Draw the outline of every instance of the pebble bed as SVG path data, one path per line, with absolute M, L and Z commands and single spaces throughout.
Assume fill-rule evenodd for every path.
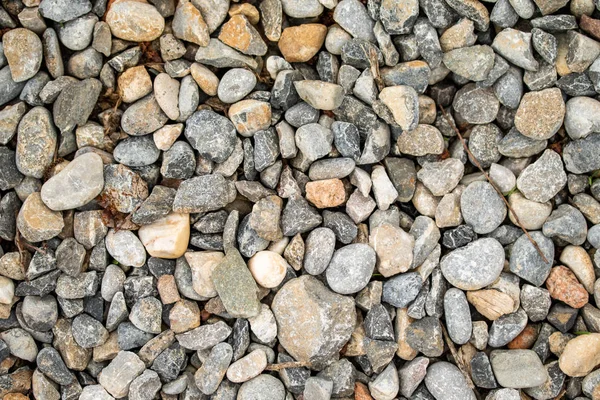
M 0 399 L 5 400 L 501 400 L 600 399 L 600 229 L 600 48 L 600 2 L 593 0 L 88 0 L 0 0 Z

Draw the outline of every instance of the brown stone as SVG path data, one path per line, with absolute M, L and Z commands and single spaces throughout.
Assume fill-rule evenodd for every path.
M 311 59 L 319 50 L 323 44 L 327 31 L 327 26 L 320 24 L 305 24 L 297 26 L 289 27 L 283 30 L 278 45 L 281 52 L 285 59 L 289 62 L 305 62 Z
M 552 298 L 559 300 L 574 308 L 580 308 L 588 303 L 588 293 L 581 283 L 580 284 L 573 272 L 565 266 L 560 265 L 553 268 L 552 269 L 546 281 L 546 286 Z
M 582 15 L 579 23 L 579 27 L 584 31 L 591 35 L 594 39 L 600 40 L 600 20 L 592 18 L 584 14 Z
M 71 325 L 71 320 L 60 318 L 52 329 L 54 336 L 53 345 L 60 353 L 67 367 L 77 371 L 84 371 L 92 355 L 92 349 L 85 349 L 78 345 L 72 334 Z
M 171 304 L 176 302 L 180 300 L 180 296 L 176 284 L 175 279 L 173 275 L 163 275 L 158 278 L 157 285 L 157 289 L 159 293 L 162 304 Z
M 241 4 L 236 4 L 232 5 L 228 12 L 230 17 L 232 17 L 235 15 L 241 15 L 245 16 L 252 25 L 258 24 L 260 17 L 259 12 L 256 7 L 249 3 L 243 3 Z
M 118 88 L 122 101 L 126 103 L 130 103 L 142 98 L 143 97 L 152 92 L 153 86 L 149 73 L 147 71 L 144 65 L 133 67 L 128 69 L 121 74 L 118 79 Z
M 166 330 L 161 333 L 153 338 L 149 341 L 142 347 L 138 353 L 139 358 L 149 367 L 160 353 L 161 353 L 175 342 L 175 333 L 171 330 Z
M 528 324 L 522 332 L 506 346 L 510 349 L 530 349 L 534 344 L 538 336 L 540 326 L 536 324 Z
M 99 346 L 93 348 L 93 361 L 98 362 L 108 361 L 115 358 L 121 349 L 120 348 L 118 342 L 118 334 L 116 330 L 110 333 L 109 337 L 106 342 Z
M 555 332 L 551 334 L 548 340 L 549 344 L 550 351 L 558 357 L 562 354 L 568 342 L 576 336 L 569 333 Z
M 565 6 L 570 0 L 533 0 L 539 8 L 542 13 L 542 15 L 546 15 L 551 14 Z
M 411 360 L 415 358 L 418 353 L 418 351 L 414 349 L 408 344 L 407 339 L 407 329 L 410 324 L 415 320 L 408 315 L 408 311 L 407 307 L 402 309 L 397 309 L 395 324 L 396 339 L 398 347 L 396 354 L 398 357 L 404 360 Z
M 112 35 L 124 40 L 139 42 L 149 42 L 159 37 L 162 33 L 164 29 L 165 23 L 164 19 L 153 5 L 149 4 L 145 1 L 133 0 L 117 0 L 112 3 L 104 17 L 110 28 Z
M 265 55 L 267 50 L 267 46 L 256 29 L 252 25 L 245 16 L 241 14 L 238 14 L 231 17 L 229 21 L 223 25 L 218 38 L 227 45 L 236 49 L 245 54 L 259 56 Z
M 183 299 L 177 302 L 170 311 L 169 315 L 170 327 L 174 333 L 182 333 L 195 328 L 199 327 L 201 322 L 200 317 L 200 312 L 197 302 Z
M 297 271 L 302 269 L 305 250 L 304 240 L 300 234 L 296 234 L 291 240 L 284 251 L 283 255 L 287 262 Z
M 324 180 L 308 182 L 306 185 L 306 198 L 318 208 L 323 208 L 336 207 L 342 205 L 346 200 L 346 194 L 343 182 L 339 179 L 328 179 Z
M 271 108 L 270 103 L 251 99 L 247 99 L 238 102 L 232 105 L 229 109 L 229 117 L 238 131 L 242 136 L 249 137 L 260 130 L 267 129 L 271 123 Z
M 19 393 L 11 393 L 6 395 L 1 399 L 4 400 L 29 400 L 29 396 L 28 398 L 26 395 Z
M 34 243 L 50 239 L 58 235 L 64 227 L 64 223 L 61 212 L 52 210 L 47 207 L 42 200 L 39 192 L 35 192 L 28 196 L 22 206 L 17 218 L 17 226 L 22 236 L 28 241 Z
M 374 400 L 371 396 L 367 386 L 362 383 L 356 381 L 355 386 L 355 400 Z
M 519 132 L 528 137 L 538 140 L 548 139 L 554 135 L 562 125 L 566 109 L 561 90 L 557 88 L 551 88 L 542 90 L 526 93 L 521 100 L 514 119 L 515 126 Z
M 219 78 L 209 69 L 205 66 L 199 63 L 194 63 L 190 68 L 191 75 L 198 85 L 203 92 L 210 96 L 216 96 L 218 88 L 219 82 Z
M 484 290 L 472 291 L 467 292 L 467 299 L 477 310 L 477 311 L 490 320 L 495 320 L 501 316 L 507 314 L 512 313 L 514 309 L 514 301 L 509 295 L 493 289 L 482 289 Z
M 27 367 L 23 367 L 2 378 L 3 380 L 2 385 L 0 385 L 0 397 L 6 398 L 5 396 L 11 393 L 27 393 L 31 388 L 31 382 L 33 371 Z
M 173 32 L 176 37 L 183 40 L 191 42 L 203 47 L 208 45 L 210 38 L 209 30 L 200 11 L 191 2 L 183 2 L 177 7 L 172 24 Z

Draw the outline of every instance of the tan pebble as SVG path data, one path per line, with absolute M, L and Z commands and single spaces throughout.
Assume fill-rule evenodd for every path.
M 248 262 L 248 267 L 256 282 L 261 286 L 265 288 L 273 288 L 278 286 L 284 280 L 287 270 L 287 263 L 283 257 L 274 252 L 266 250 L 257 252 Z

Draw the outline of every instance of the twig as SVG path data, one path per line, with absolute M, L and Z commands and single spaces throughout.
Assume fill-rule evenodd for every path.
M 446 329 L 443 324 L 440 324 L 442 329 L 443 334 L 445 341 L 448 346 L 453 357 L 459 369 L 464 376 L 466 380 L 468 385 L 474 392 L 477 396 L 477 398 L 480 398 L 479 394 L 468 372 L 467 368 L 464 364 L 462 357 L 459 357 L 458 353 L 454 344 L 451 340 L 448 334 Z
M 312 364 L 309 362 L 302 361 L 298 362 L 288 362 L 277 364 L 271 364 L 266 367 L 265 370 L 272 371 L 279 371 L 284 369 L 310 367 Z
M 456 126 L 448 117 L 444 108 L 440 105 L 439 107 L 445 120 L 453 129 L 457 135 L 466 151 L 473 162 L 483 174 L 487 180 L 499 195 L 513 216 L 517 224 L 522 230 L 539 254 L 546 265 L 549 261 L 539 247 L 538 244 L 532 237 L 526 229 L 521 223 L 517 215 L 500 190 L 481 166 L 476 157 L 472 154 L 460 132 Z
M 44 255 L 47 255 L 46 251 L 38 247 L 32 245 L 26 241 L 22 240 L 20 233 L 17 228 L 15 239 L 15 244 L 18 250 L 20 258 L 20 262 L 23 263 L 25 259 L 25 253 L 23 247 L 25 247 L 31 250 L 39 252 Z
M 385 87 L 384 83 L 380 75 L 378 58 L 375 50 L 373 47 L 369 47 L 368 53 L 363 46 L 363 51 L 367 57 L 369 61 L 372 76 L 374 80 L 378 87 L 378 91 L 382 91 Z

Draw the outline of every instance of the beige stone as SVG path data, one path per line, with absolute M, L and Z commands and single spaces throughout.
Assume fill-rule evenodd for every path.
M 60 233 L 64 227 L 64 223 L 61 212 L 57 211 L 53 211 L 46 206 L 42 200 L 39 192 L 35 192 L 28 196 L 22 206 L 17 218 L 17 227 L 24 238 L 30 242 L 35 243 L 51 239 Z
M 131 103 L 142 98 L 152 92 L 153 87 L 151 78 L 144 65 L 130 68 L 124 71 L 118 78 L 118 88 L 122 101 L 126 103 Z
M 211 278 L 214 269 L 224 257 L 224 253 L 212 251 L 204 251 L 200 252 L 186 252 L 184 256 L 189 265 L 192 272 L 192 281 L 193 289 L 201 296 L 208 298 L 217 296 L 217 293 Z
M 183 299 L 181 299 L 175 303 L 169 314 L 170 328 L 175 333 L 182 333 L 198 327 L 201 325 L 200 312 L 197 302 Z
M 253 277 L 258 284 L 265 288 L 274 288 L 280 285 L 286 275 L 287 269 L 287 263 L 283 257 L 277 253 L 267 250 L 256 252 L 256 254 L 248 260 L 248 267 Z
M 579 281 L 590 294 L 594 293 L 594 285 L 596 279 L 593 264 L 591 258 L 585 249 L 580 246 L 569 245 L 564 248 L 560 257 L 560 261 L 570 269 L 575 275 Z
M 267 358 L 263 349 L 256 349 L 237 361 L 231 364 L 227 370 L 226 375 L 228 380 L 235 383 L 243 383 L 253 378 L 261 373 L 267 367 Z
M 219 78 L 209 69 L 205 66 L 198 63 L 194 63 L 190 68 L 191 75 L 198 85 L 203 92 L 210 96 L 216 96 L 219 84 Z
M 477 310 L 477 311 L 490 320 L 495 320 L 501 316 L 507 314 L 512 313 L 514 308 L 514 301 L 509 295 L 494 289 L 482 289 L 484 290 L 472 291 L 467 292 L 467 299 Z
M 559 368 L 567 375 L 573 377 L 578 377 L 588 375 L 600 362 L 600 333 L 588 333 L 590 334 L 581 335 L 568 342 L 563 351 L 559 359 Z
M 210 38 L 208 27 L 200 11 L 191 2 L 181 2 L 177 8 L 172 23 L 172 28 L 175 36 L 180 39 L 191 42 L 203 47 L 208 45 Z
M 340 179 L 334 178 L 335 179 L 330 179 L 308 182 L 306 185 L 306 198 L 318 208 L 326 208 L 339 206 L 345 203 L 346 199 L 346 194 L 344 184 Z
M 252 25 L 244 15 L 240 14 L 236 14 L 229 19 L 222 27 L 218 38 L 225 44 L 240 51 L 241 52 L 248 55 L 261 56 L 266 54 L 267 50 L 267 46 L 256 29 Z
M 297 26 L 289 27 L 283 30 L 278 45 L 281 52 L 285 59 L 289 62 L 305 62 L 311 59 L 319 50 L 323 44 L 327 33 L 327 26 L 320 24 L 304 24 Z
M 475 43 L 477 38 L 474 32 L 474 25 L 473 21 L 467 18 L 463 18 L 455 24 L 444 31 L 439 40 L 443 52 L 448 52 L 455 49 L 470 46 Z
M 460 208 L 460 195 L 453 193 L 446 193 L 439 202 L 435 212 L 435 218 L 436 224 L 439 228 L 454 227 L 460 225 L 463 220 Z
M 515 126 L 519 132 L 528 137 L 539 140 L 549 139 L 558 131 L 563 122 L 566 108 L 560 88 L 549 88 L 539 91 L 526 93 L 521 100 L 514 119 Z
M 0 276 L 0 304 L 12 304 L 14 297 L 14 290 L 15 286 L 12 280 L 4 276 Z
M 407 339 L 407 329 L 410 324 L 415 320 L 408 315 L 407 308 L 397 308 L 396 313 L 395 326 L 396 340 L 398 347 L 396 354 L 399 358 L 403 359 L 408 361 L 414 359 L 418 353 L 418 351 L 414 349 L 408 344 Z
M 271 124 L 271 107 L 270 103 L 256 100 L 249 99 L 240 101 L 232 105 L 229 109 L 229 117 L 236 128 L 237 132 L 246 137 L 250 137 L 255 133 L 261 130 L 267 129 Z
M 377 255 L 377 269 L 385 278 L 399 273 L 406 272 L 411 266 L 413 259 L 414 238 L 399 227 L 386 223 L 373 229 L 369 237 L 369 244 L 375 251 Z
M 181 257 L 186 252 L 190 237 L 190 231 L 189 214 L 185 213 L 177 213 L 173 212 L 149 225 L 145 225 L 140 228 L 138 232 L 140 240 L 150 255 L 154 257 L 173 259 Z
M 105 15 L 105 19 L 109 26 L 112 34 L 120 39 L 137 42 L 148 42 L 157 39 L 163 32 L 165 25 L 164 19 L 153 5 L 148 4 L 145 0 L 118 0 L 113 3 Z
M 153 139 L 156 146 L 159 150 L 166 151 L 170 149 L 173 144 L 181 134 L 183 130 L 183 124 L 179 123 L 178 124 L 166 125 L 153 133 Z
M 379 94 L 379 98 L 388 108 L 391 111 L 395 121 L 404 131 L 409 131 L 415 129 L 419 122 L 419 109 L 418 94 L 411 86 L 399 85 L 397 86 L 390 86 L 383 89 Z
M 180 300 L 180 296 L 176 284 L 175 279 L 173 275 L 163 275 L 158 278 L 157 285 L 157 289 L 159 293 L 162 304 L 170 304 L 175 303 Z
M 228 13 L 230 17 L 237 15 L 244 15 L 252 25 L 257 25 L 260 19 L 260 14 L 256 7 L 249 3 L 242 3 L 240 4 L 233 4 L 229 10 Z
M 533 201 L 526 198 L 519 192 L 514 192 L 508 197 L 509 202 L 521 225 L 528 230 L 540 230 L 552 211 L 552 205 L 550 201 L 543 203 Z M 518 225 L 515 216 L 511 211 L 508 214 L 511 221 L 516 225 Z
M 17 28 L 8 31 L 3 35 L 2 40 L 4 54 L 9 65 L 12 77 L 15 82 L 23 82 L 34 76 L 40 68 L 42 60 L 42 43 L 39 37 L 33 32 L 24 28 Z

